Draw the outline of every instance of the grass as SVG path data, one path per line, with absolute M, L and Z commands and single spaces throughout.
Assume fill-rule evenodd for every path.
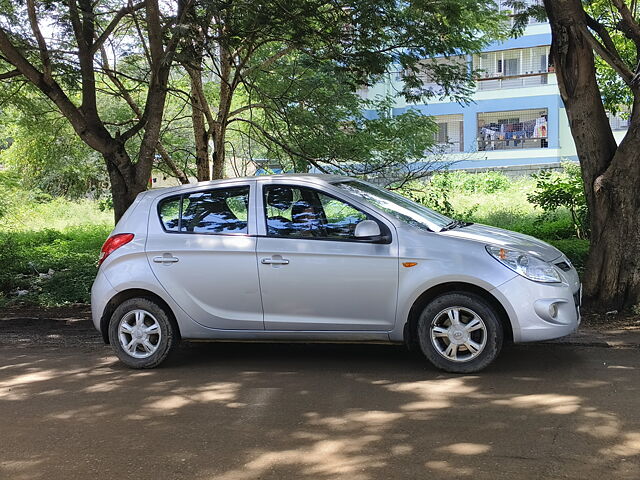
M 72 201 L 62 198 L 54 198 L 43 201 L 33 201 L 25 197 L 17 206 L 8 210 L 0 219 L 0 232 L 12 231 L 27 232 L 36 232 L 46 230 L 52 230 L 61 231 L 66 229 L 80 226 L 107 225 L 113 225 L 113 213 L 109 211 L 101 211 L 95 201 L 85 199 L 77 201 Z
M 493 193 L 476 193 L 469 195 L 459 193 L 452 196 L 451 202 L 455 209 L 460 212 L 470 221 L 494 226 L 530 235 L 543 240 L 553 245 L 564 253 L 572 262 L 579 272 L 583 272 L 589 249 L 589 241 L 575 237 L 575 232 L 570 212 L 565 209 L 559 209 L 550 215 L 543 212 L 527 200 L 527 196 L 535 191 L 535 181 L 530 178 L 522 178 L 512 182 L 505 190 Z
M 90 289 L 97 270 L 96 264 L 101 246 L 113 227 L 113 213 L 101 211 L 95 202 L 89 200 L 71 201 L 61 198 L 34 199 L 30 192 L 13 191 L 11 196 L 7 196 L 12 202 L 0 218 L 0 307 L 19 303 L 36 305 L 53 306 L 74 303 L 85 303 L 89 301 Z
M 21 304 L 51 306 L 88 302 L 92 283 L 97 270 L 96 264 L 100 248 L 112 228 L 113 222 L 112 212 L 99 210 L 97 203 L 89 200 L 71 201 L 61 198 L 53 198 L 33 192 L 24 192 L 14 189 L 7 193 L 0 190 L 0 222 L 0 307 Z M 583 269 L 589 246 L 589 241 L 575 238 L 570 216 L 567 211 L 559 210 L 552 215 L 545 215 L 527 200 L 527 194 L 534 192 L 535 184 L 532 179 L 506 180 L 494 174 L 469 178 L 470 174 L 456 173 L 446 189 L 449 203 L 457 218 L 525 233 L 542 239 L 552 244 L 565 253 L 579 270 Z M 445 187 L 439 186 L 437 192 L 442 192 Z
M 504 191 L 492 193 L 477 193 L 468 195 L 462 193 L 454 194 L 450 200 L 456 212 L 470 221 L 490 225 L 531 235 L 544 240 L 551 241 L 571 238 L 575 233 L 570 213 L 565 209 L 560 209 L 550 216 L 546 214 L 527 201 L 527 195 L 534 191 L 534 183 L 528 179 L 518 179 Z

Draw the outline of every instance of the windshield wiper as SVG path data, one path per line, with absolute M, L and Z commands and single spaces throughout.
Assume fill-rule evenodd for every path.
M 453 220 L 453 221 L 444 226 L 440 231 L 447 231 L 456 228 L 466 227 L 467 226 L 472 225 L 472 223 L 459 220 Z

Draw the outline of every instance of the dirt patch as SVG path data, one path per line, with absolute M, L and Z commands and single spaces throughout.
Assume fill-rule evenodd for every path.
M 640 315 L 629 313 L 601 314 L 591 313 L 583 314 L 582 324 L 582 328 L 586 328 L 598 331 L 622 330 L 627 331 L 640 331 Z
M 0 320 L 15 318 L 39 318 L 54 319 L 77 320 L 90 320 L 91 312 L 90 305 L 86 304 L 70 304 L 65 306 L 55 307 L 25 306 L 13 306 L 0 309 Z
M 62 307 L 51 308 L 33 307 L 9 308 L 0 310 L 0 345 L 59 345 L 102 344 L 102 338 L 95 329 L 91 321 L 90 307 L 86 305 L 70 305 Z

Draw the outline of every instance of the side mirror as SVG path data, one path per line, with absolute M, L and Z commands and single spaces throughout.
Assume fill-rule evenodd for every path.
M 375 242 L 386 240 L 386 237 L 382 235 L 380 227 L 376 221 L 370 220 L 364 220 L 357 224 L 354 232 L 354 236 L 356 240 Z

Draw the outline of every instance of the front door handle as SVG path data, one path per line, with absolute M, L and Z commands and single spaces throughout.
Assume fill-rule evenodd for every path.
M 285 265 L 289 264 L 289 260 L 278 256 L 273 256 L 275 257 L 267 258 L 262 258 L 261 261 L 262 264 L 281 265 Z
M 159 256 L 153 257 L 153 262 L 156 263 L 169 264 L 178 262 L 179 260 L 178 258 L 173 256 L 169 253 L 166 253 L 161 256 Z

